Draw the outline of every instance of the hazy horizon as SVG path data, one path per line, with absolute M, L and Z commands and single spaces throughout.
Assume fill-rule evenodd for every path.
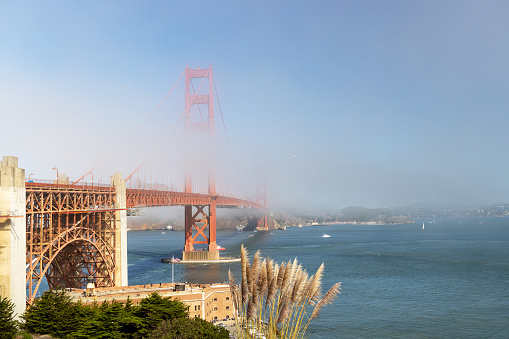
M 152 165 L 157 171 L 143 173 L 148 179 L 182 172 L 183 136 L 166 127 L 169 121 L 157 116 L 148 124 L 143 124 L 172 87 L 185 68 L 206 68 L 212 65 L 220 103 L 216 103 L 217 167 L 218 189 L 254 199 L 256 172 L 260 166 L 266 172 L 269 207 L 338 210 L 348 206 L 392 207 L 424 202 L 469 204 L 509 202 L 509 191 L 507 146 L 509 142 L 509 62 L 509 4 L 505 1 L 435 1 L 419 2 L 397 1 L 296 1 L 288 4 L 259 1 L 255 3 L 223 2 L 153 2 L 91 3 L 26 1 L 0 3 L 0 115 L 1 119 L 0 156 L 19 156 L 19 165 L 36 179 L 55 179 L 55 167 L 75 180 L 94 167 L 94 180 L 105 182 L 116 170 L 127 176 L 150 154 L 156 154 Z

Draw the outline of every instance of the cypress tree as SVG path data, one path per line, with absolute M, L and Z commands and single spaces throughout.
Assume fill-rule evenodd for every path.
M 0 296 L 0 339 L 9 339 L 14 338 L 17 332 L 18 328 L 18 323 L 14 319 L 14 305 L 10 299 L 4 298 Z
M 189 315 L 189 306 L 187 306 L 183 303 L 177 300 L 172 300 L 171 297 L 162 297 L 158 293 L 154 292 L 140 302 L 139 307 L 135 313 L 143 322 L 143 328 L 138 332 L 143 336 L 147 335 L 163 321 L 179 318 L 187 318 Z
M 68 325 L 73 323 L 72 312 L 73 303 L 70 296 L 63 290 L 50 290 L 45 292 L 44 292 L 41 298 L 35 300 L 22 316 L 24 320 L 24 328 L 32 333 L 43 334 L 47 334 L 59 338 L 64 338 L 71 330 Z

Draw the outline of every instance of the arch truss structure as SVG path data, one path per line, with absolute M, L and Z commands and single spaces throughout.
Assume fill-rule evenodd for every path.
M 87 276 L 94 276 L 98 287 L 115 285 L 115 278 L 116 222 L 115 205 L 116 193 L 113 187 L 93 188 L 66 186 L 54 184 L 40 185 L 26 184 L 26 276 L 27 300 L 29 304 L 33 301 L 44 277 L 46 278 L 49 288 L 84 288 Z

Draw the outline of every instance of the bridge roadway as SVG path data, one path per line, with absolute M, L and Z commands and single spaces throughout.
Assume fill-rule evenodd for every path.
M 251 201 L 226 196 L 195 193 L 189 193 L 174 191 L 155 190 L 133 189 L 126 189 L 126 198 L 127 208 L 145 207 L 166 206 L 204 205 L 209 205 L 215 200 L 217 207 L 230 208 L 250 208 L 263 209 L 263 207 L 256 203 Z
M 49 210 L 39 210 L 40 212 L 49 211 L 65 213 L 82 211 L 99 210 L 115 210 L 114 201 L 96 201 L 96 198 L 110 192 L 116 197 L 115 187 L 111 185 L 97 185 L 85 183 L 76 185 L 68 184 L 45 183 L 41 182 L 27 181 L 25 184 L 28 200 L 30 194 L 42 194 L 41 198 L 47 197 L 51 197 L 58 202 L 56 206 L 51 203 L 42 204 Z M 126 188 L 126 209 L 135 208 L 165 206 L 210 205 L 214 200 L 218 208 L 247 208 L 264 209 L 262 206 L 252 201 L 225 196 L 204 194 L 200 193 L 188 193 L 175 191 L 144 189 L 132 189 Z M 33 201 L 27 201 L 27 213 L 30 212 L 30 205 Z

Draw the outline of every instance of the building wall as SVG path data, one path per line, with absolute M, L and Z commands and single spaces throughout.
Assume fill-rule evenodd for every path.
M 220 285 L 218 286 L 212 286 L 206 289 L 205 293 L 205 315 L 204 319 L 208 321 L 218 320 L 219 321 L 228 318 L 234 318 L 234 313 L 232 299 L 230 291 L 228 285 Z
M 152 284 L 148 285 L 139 285 L 124 287 L 113 287 L 97 288 L 95 297 L 84 297 L 82 289 L 71 289 L 70 292 L 74 300 L 80 300 L 86 304 L 90 304 L 95 301 L 101 303 L 104 301 L 112 302 L 114 300 L 121 302 L 125 302 L 128 297 L 133 303 L 137 304 L 152 293 L 156 292 L 165 297 L 170 297 L 180 300 L 189 306 L 189 317 L 199 317 L 205 320 L 210 321 L 216 320 L 219 321 L 227 318 L 232 319 L 235 314 L 231 295 L 229 285 L 225 284 L 185 284 L 185 291 L 174 291 L 174 284 Z

